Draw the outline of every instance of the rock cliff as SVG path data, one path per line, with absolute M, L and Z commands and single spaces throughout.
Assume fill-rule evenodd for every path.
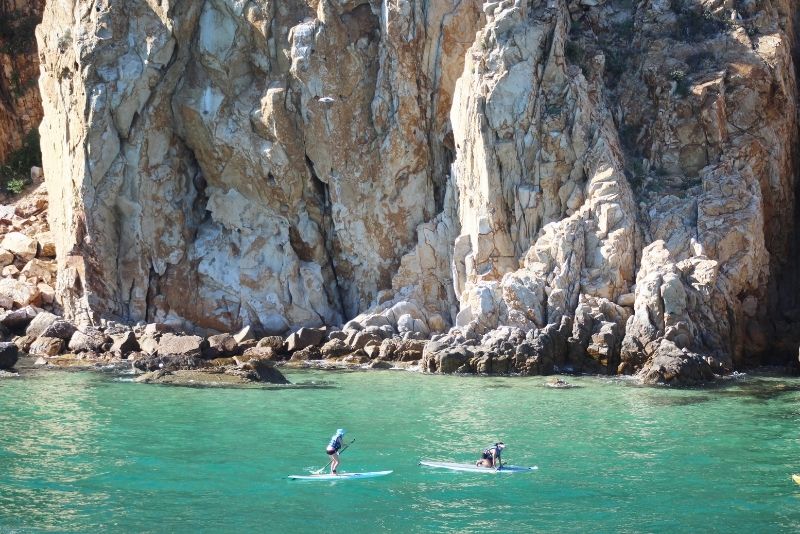
M 34 29 L 41 20 L 45 2 L 44 0 L 0 0 L 0 165 L 5 164 L 11 154 L 22 148 L 28 135 L 37 128 L 42 118 L 42 107 L 36 81 L 39 75 L 39 66 Z
M 608 373 L 641 373 L 648 381 L 693 381 L 757 362 L 760 355 L 796 352 L 795 204 L 798 136 L 794 50 L 799 9 L 788 0 L 289 0 L 128 0 L 121 2 L 68 0 L 48 3 L 38 34 L 44 119 L 40 128 L 52 232 L 58 253 L 57 295 L 69 319 L 95 323 L 99 316 L 172 323 L 186 329 L 227 332 L 248 325 L 267 336 L 309 326 L 346 323 L 346 330 L 383 329 L 406 338 L 433 338 L 422 361 L 428 371 L 551 373 L 555 368 Z

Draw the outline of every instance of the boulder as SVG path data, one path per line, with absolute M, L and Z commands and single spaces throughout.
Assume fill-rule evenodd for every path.
M 326 335 L 326 339 L 329 340 L 338 339 L 343 341 L 347 339 L 349 333 L 342 330 L 332 330 Z
M 284 344 L 284 339 L 279 336 L 268 336 L 263 338 L 258 341 L 256 346 L 261 347 L 268 347 L 273 349 L 274 351 L 279 352 L 283 350 Z
M 362 322 L 362 325 L 365 329 L 371 327 L 392 326 L 390 320 L 386 317 L 382 315 L 371 315 Z
M 355 352 L 365 347 L 368 342 L 374 342 L 380 344 L 382 340 L 381 336 L 363 331 L 351 331 L 344 343 L 350 348 L 350 352 Z
M 13 368 L 18 360 L 18 348 L 14 343 L 4 342 L 0 342 L 0 369 L 5 369 L 5 370 Z
M 42 306 L 47 306 L 52 305 L 55 301 L 55 291 L 52 286 L 48 284 L 43 282 L 39 282 L 36 286 L 40 293 L 41 301 Z
M 14 260 L 14 254 L 4 249 L 0 249 L 0 267 L 5 267 L 12 264 Z
M 364 329 L 364 327 L 360 322 L 353 319 L 345 324 L 342 329 L 344 331 L 359 331 Z
M 318 346 L 323 340 L 325 336 L 325 331 L 321 329 L 311 328 L 302 328 L 289 336 L 286 340 L 286 347 L 288 352 L 293 352 L 313 346 Z
M 421 360 L 423 356 L 424 349 L 427 343 L 425 340 L 402 340 L 396 344 L 394 355 L 394 359 L 398 361 L 408 362 Z
M 420 319 L 416 319 L 409 314 L 402 314 L 397 321 L 397 329 L 400 334 L 408 332 L 419 334 L 423 336 L 429 336 L 430 331 L 425 321 Z
M 317 360 L 322 359 L 322 355 L 319 348 L 315 346 L 310 346 L 293 353 L 290 360 L 294 361 Z
M 350 347 L 343 341 L 339 339 L 332 339 L 324 344 L 320 349 L 323 358 L 328 359 L 338 358 L 347 354 L 351 351 Z
M 60 338 L 56 338 L 40 336 L 31 344 L 29 351 L 30 355 L 44 356 L 46 357 L 51 356 L 55 356 L 61 353 L 65 346 L 65 341 Z
M 158 334 L 171 332 L 172 328 L 168 325 L 163 323 L 150 323 L 144 326 L 144 335 L 154 336 Z
M 247 361 L 251 359 L 260 359 L 272 361 L 279 361 L 286 358 L 271 347 L 265 346 L 260 347 L 258 346 L 247 348 L 239 359 L 241 361 Z
M 41 302 L 40 293 L 39 289 L 34 285 L 21 281 L 9 278 L 3 278 L 0 282 L 0 297 L 11 301 L 16 307 L 23 307 L 30 304 L 37 305 Z
M 56 256 L 56 247 L 51 232 L 47 231 L 36 235 L 36 239 L 39 245 L 37 256 L 41 258 L 47 258 L 54 259 Z
M 443 317 L 439 314 L 432 314 L 428 319 L 428 326 L 430 331 L 437 332 L 444 332 L 447 328 L 447 324 Z
M 394 365 L 390 362 L 382 360 L 373 360 L 369 365 L 370 368 L 375 369 L 391 369 Z
M 13 339 L 13 343 L 18 347 L 19 351 L 24 353 L 28 353 L 32 344 L 36 339 L 26 335 L 18 336 Z
M 158 342 L 157 354 L 162 355 L 173 355 L 201 357 L 204 349 L 207 347 L 208 343 L 204 338 L 194 335 L 180 335 L 168 333 L 161 336 Z
M 261 359 L 254 359 L 249 361 L 240 368 L 247 373 L 247 377 L 252 380 L 262 382 L 277 384 L 288 384 L 289 382 L 282 373 L 275 368 L 274 362 Z
M 32 320 L 25 331 L 26 335 L 32 338 L 37 338 L 43 334 L 45 330 L 58 320 L 62 320 L 60 317 L 52 313 L 43 311 L 43 312 L 37 314 Z
M 27 262 L 20 272 L 28 281 L 35 279 L 39 282 L 51 283 L 55 280 L 56 266 L 53 262 L 49 262 L 36 258 L 34 258 Z
M 430 342 L 426 343 L 423 353 L 421 365 L 425 371 L 446 374 L 458 372 L 465 372 L 468 370 L 467 365 L 472 355 L 464 346 L 459 345 L 451 346 L 443 342 Z
M 70 340 L 76 331 L 76 327 L 69 322 L 62 319 L 57 319 L 44 329 L 40 335 L 46 337 L 58 338 L 66 341 Z
M 141 351 L 148 354 L 156 354 L 158 350 L 159 340 L 157 337 L 149 335 L 144 335 L 140 337 L 139 336 L 138 341 Z
M 714 373 L 708 362 L 699 355 L 679 348 L 672 342 L 668 340 L 662 340 L 651 358 L 637 375 L 645 384 L 661 384 L 687 386 L 700 384 L 714 380 Z
M 232 335 L 227 333 L 216 335 L 208 337 L 208 345 L 203 354 L 204 358 L 208 359 L 212 359 L 221 357 L 230 356 L 238 354 L 238 344 Z
M 23 331 L 30 323 L 34 317 L 38 314 L 38 310 L 32 306 L 27 306 L 20 309 L 4 312 L 0 317 L 0 324 L 12 331 L 18 332 Z
M 22 261 L 26 262 L 34 258 L 37 255 L 38 245 L 36 241 L 26 235 L 19 232 L 8 232 L 0 243 L 0 248 L 9 251 Z
M 135 335 L 132 331 L 126 331 L 126 332 L 110 335 L 112 342 L 111 346 L 108 351 L 120 357 L 126 357 L 132 353 L 140 350 L 140 347 Z
M 3 267 L 0 273 L 3 277 L 16 277 L 20 272 L 19 268 L 15 265 L 11 264 Z
M 243 327 L 240 331 L 233 335 L 236 342 L 240 344 L 245 341 L 255 339 L 254 333 L 250 325 Z
M 81 330 L 76 330 L 70 339 L 68 345 L 69 350 L 73 352 L 100 352 L 104 344 L 111 341 L 106 335 L 98 329 L 93 327 L 86 327 Z

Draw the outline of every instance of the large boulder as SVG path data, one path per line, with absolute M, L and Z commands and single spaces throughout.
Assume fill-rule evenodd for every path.
M 279 336 L 268 336 L 263 338 L 258 341 L 256 346 L 261 347 L 268 347 L 272 349 L 277 352 L 282 352 L 284 345 L 284 339 Z
M 255 347 L 250 347 L 244 350 L 240 358 L 240 361 L 248 361 L 251 359 L 259 359 L 271 361 L 279 361 L 287 358 L 286 356 L 276 351 L 272 347 L 266 346 L 253 346 Z
M 27 262 L 20 272 L 21 275 L 25 276 L 26 280 L 32 284 L 34 280 L 37 282 L 44 282 L 49 284 L 54 281 L 57 268 L 55 263 L 35 258 Z
M 168 333 L 161 336 L 158 343 L 157 353 L 160 355 L 173 355 L 201 357 L 203 350 L 207 347 L 208 343 L 204 338 L 194 335 L 179 335 Z
M 457 345 L 452 346 L 444 342 L 437 342 L 431 341 L 426 344 L 423 352 L 421 366 L 425 371 L 445 374 L 469 371 L 468 364 L 472 355 L 465 346 Z
M 5 370 L 13 368 L 18 359 L 18 348 L 14 343 L 4 342 L 0 342 L 0 368 Z
M 35 318 L 39 312 L 34 306 L 27 306 L 20 309 L 7 311 L 0 315 L 0 325 L 14 332 L 23 332 L 31 322 L 33 318 Z
M 352 352 L 349 346 L 343 341 L 338 339 L 333 339 L 323 344 L 320 351 L 324 359 L 331 359 L 341 357 L 351 352 Z
M 684 386 L 697 385 L 714 380 L 714 373 L 709 363 L 701 356 L 679 348 L 672 341 L 662 340 L 652 357 L 637 375 L 646 384 L 662 384 Z
M 255 381 L 279 384 L 287 384 L 289 382 L 282 373 L 275 368 L 274 362 L 261 359 L 254 359 L 247 362 L 241 366 L 241 370 L 246 372 L 248 378 Z
M 38 305 L 41 301 L 41 293 L 37 286 L 11 278 L 4 278 L 0 280 L 0 299 L 10 302 L 16 307 L 23 307 L 29 305 Z
M 255 339 L 255 335 L 253 330 L 251 326 L 247 325 L 235 334 L 233 336 L 237 343 L 241 343 L 245 341 Z
M 4 249 L 12 253 L 22 261 L 26 262 L 34 258 L 37 255 L 38 245 L 36 241 L 26 235 L 19 232 L 8 232 L 0 243 L 0 248 Z
M 39 313 L 32 319 L 25 332 L 27 336 L 35 339 L 42 335 L 51 325 L 61 318 L 58 316 L 49 312 L 44 311 Z
M 208 346 L 205 350 L 203 356 L 207 359 L 212 359 L 221 357 L 230 356 L 238 354 L 238 344 L 233 335 L 226 333 L 216 335 L 208 337 Z
M 55 338 L 40 336 L 31 344 L 29 351 L 30 355 L 45 356 L 55 356 L 61 353 L 65 346 L 65 341 L 60 338 Z
M 139 344 L 132 330 L 120 333 L 110 335 L 112 342 L 109 352 L 110 352 L 117 356 L 125 358 L 132 353 L 140 350 Z
M 86 327 L 81 330 L 76 330 L 73 334 L 69 341 L 68 347 L 70 351 L 78 353 L 83 352 L 98 352 L 102 351 L 105 344 L 110 343 L 110 339 L 103 332 L 96 328 L 92 327 Z
M 304 349 L 308 347 L 320 345 L 325 336 L 325 331 L 321 329 L 311 328 L 302 328 L 290 335 L 286 340 L 286 347 L 289 352 L 293 352 Z
M 15 259 L 13 253 L 0 248 L 0 267 L 5 267 L 13 263 L 14 259 Z
M 58 338 L 66 341 L 70 340 L 76 331 L 76 327 L 66 320 L 61 319 L 57 319 L 47 326 L 40 335 L 46 337 Z
M 143 333 L 144 335 L 153 336 L 159 334 L 171 332 L 172 328 L 170 326 L 163 323 L 150 323 L 145 325 Z
M 291 357 L 291 361 L 298 361 L 317 360 L 322 359 L 322 354 L 319 348 L 315 346 L 310 346 L 301 350 L 294 352 Z

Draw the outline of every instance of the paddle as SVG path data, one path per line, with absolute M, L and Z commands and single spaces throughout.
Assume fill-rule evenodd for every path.
M 327 464 L 318 470 L 314 471 L 311 472 L 314 474 L 319 474 L 332 464 L 333 460 L 332 458 Z M 355 442 L 355 437 L 354 439 L 344 446 L 343 446 L 339 452 L 339 454 L 343 453 L 351 444 Z

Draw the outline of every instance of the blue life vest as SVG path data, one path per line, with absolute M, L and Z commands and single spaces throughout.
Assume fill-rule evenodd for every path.
M 338 435 L 334 435 L 331 439 L 329 443 L 328 448 L 337 451 L 341 448 L 342 444 L 341 442 L 342 436 Z

